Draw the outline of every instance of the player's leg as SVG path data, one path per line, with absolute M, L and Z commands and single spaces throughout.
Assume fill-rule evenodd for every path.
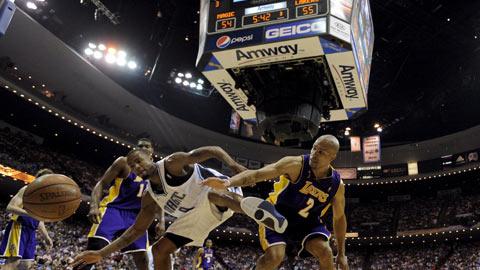
M 130 254 L 132 254 L 132 257 L 136 266 L 136 269 L 143 270 L 148 270 L 148 256 L 146 252 L 134 252 Z
M 20 258 L 7 258 L 5 259 L 5 263 L 4 265 L 0 267 L 1 270 L 13 270 L 18 269 L 19 264 L 20 262 Z
M 320 264 L 320 269 L 331 270 L 335 269 L 334 268 L 333 258 L 333 254 L 328 241 L 324 239 L 326 238 L 321 237 L 317 237 L 307 241 L 305 246 L 306 250 L 310 253 L 316 258 L 317 258 Z
M 87 247 L 86 250 L 99 250 L 108 245 L 113 239 L 117 232 L 121 231 L 123 228 L 123 224 L 121 221 L 122 217 L 117 209 L 113 208 L 105 207 L 101 207 L 100 211 L 102 215 L 101 220 L 99 224 L 93 224 L 88 235 Z M 93 267 L 93 265 L 86 265 L 82 267 L 74 270 L 91 270 Z
M 146 232 L 144 234 L 128 246 L 121 251 L 125 254 L 131 254 L 137 269 L 140 270 L 148 270 L 149 261 L 147 252 L 148 244 L 148 233 Z M 117 223 L 123 223 L 123 228 L 115 233 L 115 238 L 119 237 L 126 230 L 132 226 L 135 222 L 138 212 L 133 210 L 125 210 L 118 210 L 122 218 Z
M 256 265 L 255 270 L 273 270 L 278 268 L 284 260 L 285 254 L 286 245 L 284 244 L 280 244 L 272 246 L 271 246 L 266 249 L 264 254 L 258 258 Z
M 136 269 L 141 270 L 148 270 L 149 260 L 147 252 L 148 240 L 147 241 L 148 237 L 146 233 L 126 248 L 121 251 L 125 254 L 132 255 L 132 257 L 136 266 Z
M 110 243 L 105 239 L 103 239 L 95 237 L 89 237 L 87 241 L 87 246 L 86 250 L 99 250 L 108 245 Z M 93 269 L 93 264 L 89 265 L 86 265 L 82 267 L 76 268 L 73 270 L 89 270 Z
M 244 214 L 246 213 L 241 209 L 241 201 L 243 198 L 242 196 L 236 193 L 230 192 L 224 192 L 210 191 L 208 194 L 208 198 L 210 202 L 214 204 L 218 207 L 228 208 L 232 210 L 237 213 Z
M 263 255 L 258 258 L 255 269 L 267 270 L 268 269 L 277 269 L 281 264 L 285 256 L 286 242 L 286 233 L 282 234 L 276 232 L 264 226 L 260 225 L 259 228 L 259 238 L 262 249 L 265 251 Z
M 152 246 L 152 253 L 154 260 L 154 270 L 165 270 L 172 269 L 171 254 L 173 254 L 178 248 L 183 246 L 192 241 L 191 239 L 170 233 L 167 232 L 163 237 Z
M 18 268 L 20 270 L 26 270 L 31 269 L 34 263 L 36 249 L 37 245 L 36 234 L 36 230 L 30 227 L 22 226 L 22 230 L 20 242 L 20 254 L 22 258 L 19 263 Z
M 27 270 L 31 269 L 32 265 L 33 267 L 34 260 L 22 260 L 24 259 L 20 260 L 19 261 L 17 268 L 14 269 L 23 270 Z
M 35 230 L 31 229 L 22 225 L 21 223 L 10 221 L 7 226 L 5 230 L 5 236 L 0 246 L 0 255 L 6 259 L 5 264 L 1 269 L 9 270 L 26 269 L 26 261 L 21 259 L 29 260 L 34 258 L 34 254 L 36 245 L 35 238 Z
M 210 202 L 221 208 L 228 208 L 237 213 L 248 215 L 259 224 L 265 225 L 267 227 L 280 233 L 284 232 L 288 225 L 287 221 L 281 214 L 277 212 L 274 206 L 270 203 L 262 199 L 251 197 L 244 198 L 242 195 L 241 190 L 235 192 L 229 191 L 225 192 L 211 191 L 208 194 L 208 198 Z

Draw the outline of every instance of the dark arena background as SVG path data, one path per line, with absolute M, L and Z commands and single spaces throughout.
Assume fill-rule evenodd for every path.
M 146 138 L 153 142 L 155 162 L 175 152 L 188 152 L 201 146 L 220 146 L 240 164 L 251 170 L 259 169 L 284 157 L 308 154 L 317 137 L 327 134 L 335 135 L 341 147 L 332 164 L 345 183 L 345 214 L 347 222 L 345 249 L 349 269 L 480 269 L 480 1 L 414 0 L 389 1 L 377 0 L 40 0 L 0 0 L 0 240 L 10 238 L 8 224 L 13 216 L 5 209 L 18 190 L 33 181 L 37 170 L 47 168 L 71 178 L 80 186 L 83 195 L 81 205 L 73 216 L 61 222 L 45 223 L 54 248 L 46 250 L 44 238 L 39 236 L 31 269 L 73 269 L 71 263 L 87 246 L 87 236 L 92 224 L 88 219 L 92 190 L 112 162 L 135 148 L 139 139 Z M 254 269 L 256 261 L 262 254 L 257 223 L 245 215 L 237 214 L 210 232 L 215 263 L 209 269 Z M 172 254 L 173 269 L 206 269 L 197 263 L 197 247 L 183 247 Z M 117 252 L 105 258 L 92 269 L 138 269 L 131 256 Z M 301 258 L 288 251 L 279 269 L 321 269 L 315 257 Z M 243 188 L 244 196 L 268 198 L 276 178 Z M 226 164 L 211 158 L 201 164 L 229 176 L 235 175 Z M 321 218 L 329 231 L 334 232 L 331 209 Z M 157 240 L 156 219 L 149 229 L 150 244 Z M 334 261 L 339 251 L 334 234 L 330 240 Z M 5 254 L 0 254 L 0 269 L 10 269 Z M 174 216 L 165 215 L 165 227 L 175 222 Z

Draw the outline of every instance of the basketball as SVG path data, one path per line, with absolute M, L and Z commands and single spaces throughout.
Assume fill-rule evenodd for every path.
M 79 206 L 81 201 L 81 191 L 77 184 L 71 179 L 64 175 L 58 174 L 49 174 L 38 178 L 29 185 L 25 191 L 23 197 L 23 208 L 34 217 L 42 221 L 54 222 L 63 220 L 73 215 Z

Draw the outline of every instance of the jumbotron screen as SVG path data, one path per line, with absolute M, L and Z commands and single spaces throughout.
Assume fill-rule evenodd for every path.
M 208 31 L 210 33 L 224 32 L 254 27 L 271 24 L 279 23 L 285 21 L 299 20 L 321 15 L 326 15 L 328 12 L 328 1 L 312 0 L 292 0 L 282 1 L 248 0 L 228 0 L 224 1 L 218 0 L 212 0 L 210 3 L 210 13 L 211 19 L 209 20 Z

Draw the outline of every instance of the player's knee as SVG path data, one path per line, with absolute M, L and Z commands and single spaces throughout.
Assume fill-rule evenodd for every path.
M 310 250 L 313 256 L 322 261 L 327 260 L 332 260 L 333 256 L 332 250 L 329 245 L 327 241 L 320 240 L 318 239 Z
M 145 263 L 145 265 L 148 261 L 148 257 L 146 252 L 135 252 L 133 253 L 132 254 L 133 258 L 136 263 Z
M 269 249 L 265 254 L 266 260 L 271 263 L 277 265 L 279 265 L 283 260 L 285 256 L 285 253 L 283 249 Z
M 169 254 L 173 254 L 177 247 L 164 244 L 161 244 L 161 241 L 158 242 L 153 246 L 152 247 L 152 252 L 154 256 L 163 257 L 167 257 L 171 255 Z

